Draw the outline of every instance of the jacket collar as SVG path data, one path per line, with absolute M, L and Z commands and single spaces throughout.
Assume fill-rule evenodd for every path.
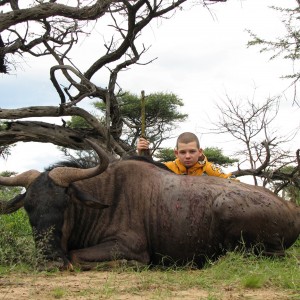
M 199 162 L 199 160 L 196 164 L 189 168 L 187 168 L 182 164 L 178 158 L 175 161 L 175 163 L 180 171 L 181 174 L 191 174 L 195 173 L 198 169 L 203 169 L 203 168 L 205 165 L 207 160 L 205 156 L 205 158 L 204 161 Z

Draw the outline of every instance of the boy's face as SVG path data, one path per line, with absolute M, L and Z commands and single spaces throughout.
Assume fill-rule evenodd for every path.
M 174 150 L 176 156 L 180 161 L 186 168 L 192 167 L 195 163 L 196 164 L 199 158 L 203 153 L 202 149 L 201 148 L 197 148 L 197 144 L 194 140 L 194 142 L 187 143 L 178 143 L 178 148 Z

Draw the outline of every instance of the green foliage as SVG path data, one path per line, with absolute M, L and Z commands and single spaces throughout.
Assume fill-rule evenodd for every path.
M 174 149 L 170 148 L 163 148 L 156 151 L 154 156 L 160 161 L 163 162 L 172 161 L 176 159 L 175 152 L 174 154 Z
M 32 264 L 35 258 L 35 247 L 34 242 L 32 236 L 32 231 L 31 227 L 29 223 L 28 217 L 24 209 L 19 209 L 18 211 L 12 214 L 6 215 L 0 215 L 0 265 L 5 266 L 13 266 L 19 263 L 25 263 Z M 21 188 L 17 187 L 8 187 L 0 186 L 0 200 L 8 200 L 12 198 L 21 192 Z M 7 172 L 1 172 L 1 176 L 14 174 L 14 172 Z
M 232 159 L 228 157 L 223 155 L 222 150 L 222 149 L 215 147 L 208 147 L 204 149 L 204 153 L 209 161 L 224 167 L 230 166 L 236 162 L 238 162 L 238 159 Z
M 146 96 L 145 106 L 146 114 L 146 127 L 155 127 L 156 123 L 166 122 L 172 124 L 177 121 L 181 121 L 185 120 L 187 116 L 186 114 L 182 114 L 177 111 L 178 107 L 182 107 L 184 105 L 182 100 L 178 98 L 175 94 L 171 93 L 154 93 Z M 141 100 L 138 96 L 129 93 L 125 93 L 121 98 L 121 112 L 124 117 L 129 120 L 136 125 L 140 125 L 141 121 Z
M 180 113 L 178 109 L 184 105 L 182 100 L 172 93 L 155 93 L 145 96 L 145 125 L 146 135 L 149 141 L 158 146 L 164 139 L 169 138 L 170 132 L 176 128 L 178 122 L 182 122 L 186 120 L 187 114 Z M 141 100 L 140 96 L 126 92 L 117 98 L 120 106 L 120 110 L 122 117 L 125 121 L 126 125 L 123 132 L 123 136 L 127 139 L 127 142 L 133 146 L 135 145 L 136 141 L 141 135 Z M 105 112 L 105 104 L 101 102 L 95 102 L 94 106 L 104 112 Z
M 187 118 L 187 114 L 181 114 L 178 109 L 184 105 L 182 100 L 172 93 L 153 93 L 145 97 L 145 128 L 147 139 L 153 144 L 153 152 L 158 148 L 162 141 L 170 137 L 172 131 L 177 127 L 179 122 L 183 122 Z M 122 119 L 124 120 L 124 124 L 122 132 L 122 139 L 130 146 L 131 151 L 135 151 L 137 139 L 141 136 L 141 98 L 137 95 L 126 92 L 118 97 L 118 102 Z M 76 116 L 72 116 L 71 120 L 66 123 L 70 128 L 77 129 L 83 128 L 86 129 L 92 127 L 82 117 Z M 106 104 L 102 102 L 95 102 L 94 105 L 100 112 L 99 116 L 96 116 L 101 123 L 105 124 L 105 119 L 104 115 L 106 110 Z M 67 149 L 61 147 L 60 150 L 68 157 L 75 158 L 80 157 L 81 159 L 90 158 L 90 153 L 85 151 L 78 152 L 73 156 L 69 153 Z
M 25 209 L 21 209 L 16 212 L 10 215 L 0 215 L 0 264 L 3 266 L 13 266 L 19 263 L 31 265 L 34 261 L 35 249 L 34 241 L 33 240 L 31 227 L 29 223 L 27 215 L 24 210 Z
M 73 129 L 80 128 L 92 128 L 87 122 L 85 119 L 79 116 L 72 116 L 70 121 L 69 119 L 67 122 L 67 126 Z

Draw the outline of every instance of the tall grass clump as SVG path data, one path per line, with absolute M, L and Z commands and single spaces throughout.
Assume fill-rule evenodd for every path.
M 22 209 L 17 212 L 10 215 L 0 216 L 0 264 L 3 266 L 13 266 L 20 263 L 24 264 L 28 263 L 31 264 L 33 255 L 35 251 L 34 241 L 33 240 L 31 230 L 26 213 L 23 209 Z
M 25 265 L 32 266 L 35 260 L 36 254 L 35 247 L 32 235 L 32 230 L 25 210 L 22 208 L 17 211 L 11 214 L 5 215 L 0 215 L 0 265 L 4 268 L 14 268 L 21 265 Z M 12 198 L 21 192 L 21 188 L 16 188 L 0 187 L 0 200 L 6 201 Z

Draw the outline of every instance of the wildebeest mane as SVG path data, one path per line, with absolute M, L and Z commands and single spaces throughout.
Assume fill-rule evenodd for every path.
M 64 167 L 79 168 L 83 168 L 85 169 L 91 167 L 88 163 L 83 163 L 82 161 L 70 160 L 67 160 L 63 161 L 59 161 L 44 168 L 45 171 L 50 171 L 55 168 L 60 167 Z M 94 163 L 94 165 L 92 167 L 96 165 Z
M 50 171 L 55 168 L 58 167 L 64 167 L 81 168 L 85 168 L 83 169 L 90 168 L 96 166 L 97 163 L 93 161 L 86 161 L 83 159 L 79 160 L 71 159 L 70 160 L 60 161 L 53 164 L 49 166 L 44 169 L 46 171 Z M 146 162 L 173 173 L 170 169 L 166 167 L 163 163 L 155 161 L 150 157 L 135 155 L 133 156 L 129 156 L 122 159 L 123 160 L 130 160 Z
M 141 161 L 149 163 L 154 165 L 160 168 L 168 171 L 173 173 L 173 171 L 172 171 L 162 163 L 153 160 L 152 157 L 144 156 L 135 155 L 133 156 L 127 157 L 126 160 L 130 160 Z

